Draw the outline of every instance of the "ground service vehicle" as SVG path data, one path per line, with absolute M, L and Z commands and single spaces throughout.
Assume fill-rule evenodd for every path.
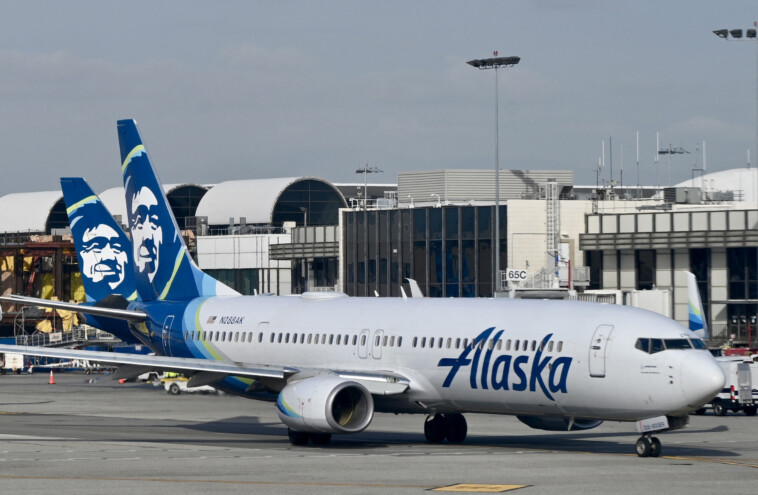
M 742 411 L 749 416 L 754 416 L 758 410 L 758 362 L 746 357 L 731 357 L 717 359 L 726 376 L 726 382 L 722 391 L 715 397 L 711 403 L 715 415 L 725 415 L 728 411 L 737 412 Z

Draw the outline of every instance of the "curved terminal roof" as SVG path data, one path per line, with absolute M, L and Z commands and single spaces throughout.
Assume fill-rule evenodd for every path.
M 698 187 L 702 188 L 703 192 L 715 199 L 717 199 L 714 194 L 720 192 L 734 192 L 734 200 L 754 203 L 758 201 L 758 168 L 740 168 L 720 171 L 711 173 L 698 177 L 684 181 L 674 187 Z
M 21 232 L 46 232 L 48 225 L 48 220 L 55 206 L 62 197 L 61 191 L 44 191 L 40 192 L 13 193 L 0 197 L 0 232 L 16 233 Z
M 209 225 L 225 225 L 241 223 L 240 218 L 244 218 L 247 225 L 273 225 L 280 226 L 285 221 L 294 221 L 301 226 L 305 221 L 309 225 L 333 225 L 338 223 L 338 209 L 346 206 L 345 199 L 336 187 L 324 180 L 310 177 L 296 178 L 282 178 L 226 181 L 216 185 L 202 198 L 195 215 L 207 217 Z
M 44 232 L 49 233 L 51 229 L 66 228 L 69 224 L 64 200 L 61 191 L 43 191 L 37 192 L 13 193 L 0 197 L 0 233 Z M 200 200 L 207 191 L 209 187 L 193 184 L 173 184 L 163 186 L 180 228 L 185 228 L 185 217 L 194 217 L 196 208 Z M 99 196 L 112 215 L 120 220 L 123 225 L 128 224 L 123 187 L 115 187 L 102 192 Z

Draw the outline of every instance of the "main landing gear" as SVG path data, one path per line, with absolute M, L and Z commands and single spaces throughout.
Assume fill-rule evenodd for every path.
M 639 457 L 659 457 L 661 454 L 662 448 L 660 440 L 656 437 L 646 434 L 639 438 L 636 443 L 636 452 Z
M 446 439 L 452 443 L 461 443 L 466 439 L 467 433 L 467 423 L 464 416 L 458 413 L 451 413 L 447 414 L 435 414 L 427 417 L 424 426 L 424 433 L 428 442 L 433 443 L 441 443 Z
M 292 445 L 297 446 L 303 446 L 307 445 L 309 441 L 313 444 L 319 446 L 328 444 L 331 439 L 331 434 L 325 433 L 312 433 L 293 430 L 288 427 L 288 436 Z

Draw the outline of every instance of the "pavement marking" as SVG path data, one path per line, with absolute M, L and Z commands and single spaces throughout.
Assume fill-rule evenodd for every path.
M 157 483 L 183 483 L 188 484 L 201 483 L 206 484 L 274 486 L 323 487 L 364 488 L 384 488 L 388 489 L 409 488 L 428 490 L 432 487 L 422 485 L 375 483 L 353 483 L 319 482 L 277 481 L 255 481 L 212 479 L 191 479 L 149 478 L 103 477 L 81 477 L 59 476 L 35 476 L 13 475 L 0 475 L 0 479 L 35 480 L 84 481 L 140 482 Z
M 490 484 L 466 483 L 461 483 L 448 486 L 435 488 L 429 491 L 452 492 L 481 493 L 502 493 L 528 487 L 532 485 L 512 485 Z
M 711 463 L 736 466 L 752 468 L 758 469 L 758 464 L 753 464 L 735 461 L 696 457 L 672 456 L 661 456 L 662 459 L 676 460 Z

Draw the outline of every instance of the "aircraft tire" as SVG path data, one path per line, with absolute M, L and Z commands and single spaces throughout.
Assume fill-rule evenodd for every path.
M 660 441 L 657 437 L 652 437 L 650 438 L 651 448 L 650 453 L 650 457 L 658 457 L 661 455 L 662 449 L 662 445 Z
M 445 415 L 446 431 L 446 437 L 450 443 L 461 443 L 465 441 L 467 434 L 467 423 L 465 417 L 461 414 L 455 413 Z
M 311 433 L 310 438 L 311 442 L 315 445 L 326 445 L 330 443 L 331 437 L 333 435 L 326 433 Z
M 445 417 L 441 414 L 435 414 L 435 415 L 427 417 L 424 426 L 424 432 L 426 439 L 429 443 L 440 443 L 444 441 L 446 434 L 446 424 Z
M 713 403 L 713 411 L 715 415 L 719 416 L 723 416 L 727 414 L 727 410 L 724 406 L 720 401 L 717 401 Z
M 639 457 L 648 457 L 651 455 L 652 447 L 652 443 L 649 438 L 643 436 L 638 439 L 636 443 L 636 452 Z
M 295 446 L 303 446 L 307 444 L 311 437 L 311 436 L 308 432 L 304 432 L 293 430 L 288 427 L 288 436 L 291 444 Z

